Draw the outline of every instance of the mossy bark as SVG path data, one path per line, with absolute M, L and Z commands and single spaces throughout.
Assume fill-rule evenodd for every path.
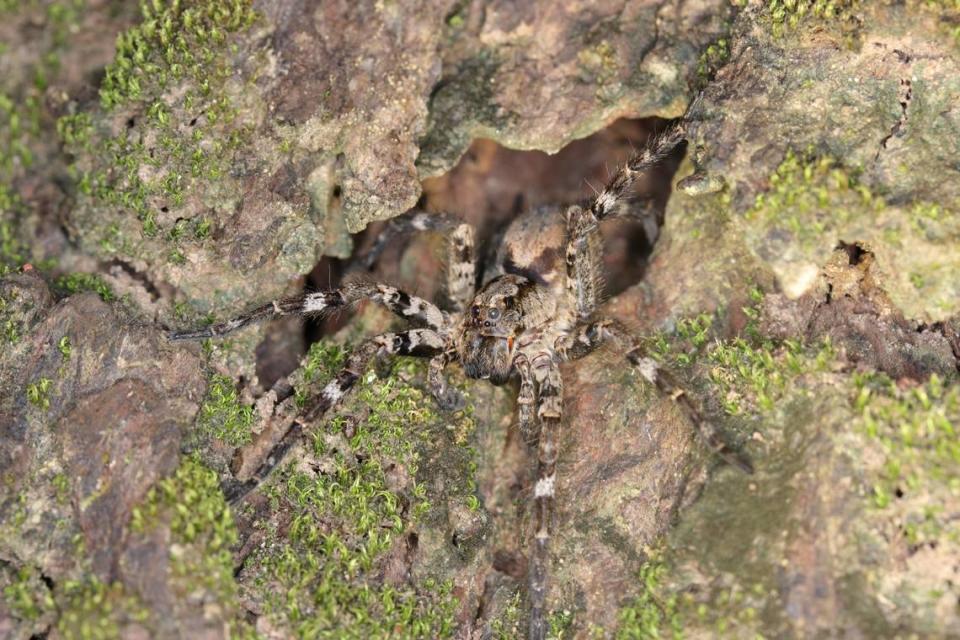
M 957 636 L 960 482 L 957 289 L 960 140 L 959 9 L 955 2 L 755 1 L 524 3 L 481 2 L 145 3 L 143 12 L 92 1 L 0 3 L 0 345 L 0 629 L 5 635 L 118 636 L 441 637 L 470 633 L 516 638 L 523 626 L 532 454 L 513 426 L 512 390 L 452 377 L 470 403 L 463 413 L 440 413 L 426 394 L 423 367 L 407 360 L 363 378 L 354 397 L 295 446 L 271 480 L 238 510 L 228 509 L 221 486 L 248 479 L 300 408 L 334 372 L 349 345 L 393 325 L 390 317 L 368 308 L 265 384 L 257 357 L 264 335 L 301 327 L 283 323 L 200 346 L 171 346 L 164 329 L 234 312 L 296 288 L 321 256 L 350 256 L 354 232 L 417 204 L 468 201 L 464 212 L 486 235 L 518 206 L 579 197 L 536 158 L 482 143 L 447 176 L 475 137 L 551 153 L 623 116 L 677 117 L 702 92 L 690 113 L 690 140 L 653 254 L 603 310 L 644 335 L 650 352 L 677 371 L 726 439 L 753 457 L 753 477 L 719 465 L 673 405 L 607 352 L 564 367 L 565 411 L 550 600 L 553 637 Z M 383 272 L 429 292 L 436 288 L 438 240 L 421 237 L 399 251 Z M 614 143 L 608 140 L 567 146 L 565 176 Z M 513 174 L 537 178 L 515 193 L 501 187 Z

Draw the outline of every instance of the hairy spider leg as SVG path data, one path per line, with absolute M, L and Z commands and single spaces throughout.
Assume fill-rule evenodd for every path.
M 571 207 L 566 211 L 567 240 L 565 257 L 568 289 L 572 299 L 576 301 L 577 314 L 581 320 L 587 319 L 595 312 L 602 289 L 602 276 L 599 223 L 603 220 L 617 215 L 631 187 L 642 174 L 662 162 L 684 139 L 682 127 L 674 126 L 656 137 L 621 166 L 603 189 L 586 209 L 576 206 Z
M 449 386 L 444 370 L 450 363 L 456 361 L 456 349 L 447 349 L 431 358 L 428 369 L 428 384 L 431 392 L 439 407 L 446 411 L 462 409 L 466 403 L 465 398 L 455 389 Z
M 473 227 L 468 224 L 458 224 L 451 233 L 448 248 L 447 275 L 447 294 L 455 311 L 463 312 L 472 300 L 476 286 L 475 239 L 475 233 Z
M 407 293 L 400 289 L 386 284 L 360 281 L 349 283 L 338 289 L 308 293 L 267 303 L 247 313 L 226 321 L 198 330 L 171 332 L 169 340 L 192 340 L 219 337 L 233 332 L 250 324 L 269 319 L 292 315 L 308 316 L 326 314 L 347 307 L 364 299 L 368 299 L 381 304 L 404 319 L 420 322 L 435 330 L 444 331 L 448 325 L 448 315 L 425 299 Z
M 549 562 L 549 543 L 553 528 L 556 475 L 556 467 L 562 418 L 562 381 L 559 367 L 549 352 L 534 356 L 532 364 L 533 375 L 538 387 L 536 412 L 540 428 L 538 448 L 538 462 L 534 492 L 534 537 L 528 577 L 531 611 L 529 630 L 529 640 L 545 640 L 548 629 L 546 614 L 546 600 Z
M 728 463 L 737 467 L 747 473 L 753 473 L 752 463 L 742 453 L 732 450 L 705 418 L 693 399 L 676 379 L 673 373 L 648 355 L 633 335 L 612 319 L 602 319 L 578 325 L 570 335 L 560 339 L 557 349 L 567 360 L 576 360 L 606 344 L 614 344 L 648 383 L 654 385 L 658 390 L 677 404 L 693 426 L 695 432 L 711 451 Z
M 390 219 L 361 261 L 362 266 L 366 269 L 371 269 L 385 249 L 398 237 L 416 231 L 431 231 L 448 232 L 457 224 L 456 220 L 446 213 L 430 213 L 416 209 Z
M 471 300 L 476 288 L 475 233 L 472 226 L 461 222 L 447 213 L 431 213 L 415 210 L 392 219 L 382 233 L 376 239 L 361 263 L 365 270 L 371 269 L 385 249 L 399 236 L 414 231 L 434 231 L 448 235 L 446 284 L 447 294 L 455 311 L 463 311 Z
M 514 359 L 514 365 L 518 372 L 520 379 L 520 383 L 517 401 L 517 410 L 518 424 L 521 435 L 525 442 L 530 443 L 536 439 L 534 416 L 535 400 L 535 392 L 533 375 L 529 361 L 525 355 L 521 354 Z
M 433 357 L 443 353 L 446 345 L 443 337 L 432 329 L 413 329 L 407 331 L 383 333 L 367 340 L 351 352 L 346 364 L 332 380 L 326 384 L 321 393 L 313 398 L 299 413 L 283 436 L 251 478 L 245 482 L 233 484 L 226 492 L 228 500 L 235 503 L 262 483 L 276 467 L 282 463 L 287 453 L 300 436 L 332 409 L 336 407 L 353 387 L 357 380 L 364 374 L 370 363 L 375 357 L 405 355 L 417 357 Z

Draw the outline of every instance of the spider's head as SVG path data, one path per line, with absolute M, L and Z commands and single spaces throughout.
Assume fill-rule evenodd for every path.
M 466 375 L 471 378 L 488 379 L 495 385 L 503 385 L 511 375 L 516 339 L 523 329 L 522 306 L 519 299 L 525 279 L 508 275 L 494 280 L 484 287 L 473 300 L 464 320 L 462 339 L 459 345 L 460 356 Z

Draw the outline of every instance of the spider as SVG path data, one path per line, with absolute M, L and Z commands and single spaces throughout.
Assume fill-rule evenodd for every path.
M 528 575 L 530 609 L 529 639 L 542 640 L 548 631 L 546 612 L 549 544 L 555 497 L 558 443 L 562 420 L 562 391 L 560 363 L 582 357 L 606 343 L 618 348 L 644 379 L 680 405 L 698 432 L 720 456 L 749 472 L 749 462 L 728 450 L 716 437 L 709 434 L 700 410 L 671 374 L 645 353 L 639 343 L 614 320 L 595 317 L 601 293 L 600 221 L 618 215 L 636 178 L 665 159 L 685 139 L 682 126 L 674 126 L 633 155 L 614 175 L 593 200 L 584 206 L 569 206 L 562 217 L 558 208 L 541 208 L 514 219 L 501 242 L 494 267 L 477 290 L 473 228 L 446 215 L 416 212 L 397 218 L 367 256 L 370 264 L 392 235 L 403 229 L 443 231 L 450 237 L 447 292 L 452 308 L 446 311 L 424 299 L 383 283 L 359 282 L 271 302 L 234 319 L 199 330 L 171 333 L 174 340 L 220 337 L 257 321 L 281 316 L 325 314 L 368 298 L 421 327 L 373 336 L 352 352 L 345 366 L 300 415 L 255 477 L 229 495 L 235 500 L 264 479 L 296 437 L 338 403 L 362 375 L 372 359 L 395 355 L 429 358 L 428 385 L 442 409 L 454 409 L 462 399 L 447 383 L 442 371 L 451 363 L 460 363 L 466 376 L 500 385 L 519 378 L 517 406 L 519 428 L 527 441 L 537 443 L 537 465 L 533 496 L 534 531 Z

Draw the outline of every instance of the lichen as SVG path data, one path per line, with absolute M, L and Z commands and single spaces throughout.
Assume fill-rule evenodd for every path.
M 494 137 L 512 118 L 495 102 L 492 82 L 501 63 L 493 50 L 482 49 L 476 55 L 460 62 L 455 72 L 442 82 L 431 97 L 426 136 L 419 142 L 420 152 L 417 163 L 421 178 L 436 175 L 452 166 L 473 140 L 479 137 Z

